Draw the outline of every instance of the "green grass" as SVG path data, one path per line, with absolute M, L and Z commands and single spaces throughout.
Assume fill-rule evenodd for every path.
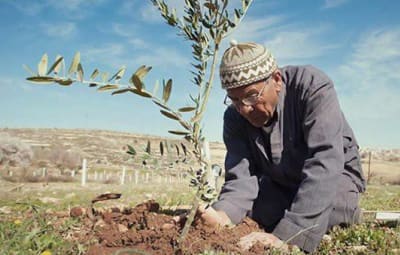
M 400 185 L 369 185 L 366 192 L 362 195 L 360 204 L 362 209 L 367 210 L 400 210 Z
M 73 241 L 64 240 L 62 234 L 68 231 L 71 226 L 80 224 L 77 220 L 69 218 L 63 222 L 60 222 L 58 218 L 49 216 L 43 209 L 35 206 L 32 207 L 14 215 L 14 217 L 9 217 L 0 221 L 0 254 L 5 255 L 11 254 L 16 255 L 20 254 L 24 255 L 67 254 L 84 254 L 85 250 L 83 245 Z
M 35 183 L 31 188 L 24 188 L 20 191 L 11 193 L 0 192 L 0 218 L 0 254 L 34 254 L 41 255 L 45 251 L 49 251 L 53 254 L 83 254 L 89 243 L 78 243 L 67 236 L 71 229 L 79 229 L 82 224 L 77 219 L 65 218 L 61 220 L 55 216 L 49 216 L 49 211 L 57 212 L 62 211 L 66 212 L 72 206 L 87 206 L 94 197 L 105 192 L 123 193 L 121 199 L 102 202 L 98 203 L 97 207 L 120 206 L 131 206 L 149 199 L 154 199 L 163 206 L 176 206 L 189 204 L 192 196 L 189 189 L 185 183 L 171 184 L 110 185 L 89 183 L 87 187 L 80 187 L 79 184 L 64 183 L 62 184 L 50 184 L 47 188 Z M 389 226 L 374 221 L 346 228 L 336 228 L 329 234 L 331 239 L 328 241 L 324 240 L 315 254 L 400 254 L 400 226 Z M 361 207 L 366 210 L 400 210 L 400 186 L 374 185 L 368 187 L 367 192 L 361 198 Z M 55 203 L 45 203 L 38 199 L 45 197 L 61 199 Z M 222 254 L 214 251 L 206 251 L 202 254 Z M 268 254 L 279 254 L 279 252 L 272 251 Z M 300 251 L 292 254 L 302 254 Z

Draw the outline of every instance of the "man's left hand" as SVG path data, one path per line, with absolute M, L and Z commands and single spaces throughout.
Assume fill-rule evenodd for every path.
M 262 243 L 263 245 L 284 251 L 289 251 L 288 245 L 284 243 L 284 242 L 274 235 L 269 233 L 261 232 L 253 232 L 243 237 L 242 237 L 238 243 L 242 250 L 249 250 L 252 246 L 258 242 Z

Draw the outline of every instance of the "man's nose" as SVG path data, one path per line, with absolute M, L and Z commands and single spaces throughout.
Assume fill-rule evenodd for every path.
M 238 103 L 240 104 L 236 105 L 236 108 L 239 113 L 242 114 L 246 115 L 247 114 L 252 111 L 253 107 L 248 105 L 242 104 L 244 103 Z

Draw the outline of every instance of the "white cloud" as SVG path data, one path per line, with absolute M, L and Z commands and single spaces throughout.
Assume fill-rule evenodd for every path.
M 129 46 L 120 43 L 108 44 L 100 47 L 87 49 L 83 51 L 83 59 L 87 60 L 90 64 L 97 63 L 103 64 L 114 68 L 118 68 L 122 65 L 129 67 L 137 67 L 142 64 L 161 67 L 169 69 L 173 67 L 185 68 L 189 66 L 190 60 L 174 48 L 164 47 L 152 47 L 149 45 L 144 46 L 143 41 L 138 42 L 132 42 L 143 45 L 139 52 L 132 50 L 131 51 Z
M 246 17 L 237 30 L 232 33 L 226 41 L 233 39 L 237 40 L 238 42 L 249 41 L 257 42 L 265 45 L 279 61 L 279 63 L 310 59 L 322 56 L 331 50 L 336 48 L 339 46 L 332 42 L 328 42 L 324 40 L 326 33 L 331 30 L 331 26 L 327 25 L 322 25 L 310 27 L 302 24 L 292 23 L 287 23 L 288 17 L 281 15 L 277 15 L 264 18 L 258 18 Z M 223 50 L 228 45 L 222 45 Z
M 141 55 L 136 58 L 136 62 L 154 66 L 165 67 L 169 69 L 172 67 L 177 67 L 182 68 L 189 69 L 190 59 L 186 57 L 177 50 L 173 48 L 165 47 L 159 47 L 151 51 L 146 54 Z
M 33 16 L 45 11 L 53 11 L 48 9 L 54 9 L 58 11 L 67 12 L 70 19 L 71 18 L 81 18 L 85 17 L 88 12 L 92 10 L 93 5 L 100 5 L 107 1 L 105 0 L 45 0 L 39 1 L 21 0 L 16 1 L 10 1 L 18 10 L 28 15 Z
M 73 36 L 77 31 L 76 24 L 72 22 L 62 22 L 64 23 L 46 24 L 42 24 L 41 26 L 43 30 L 48 36 L 60 38 L 60 37 L 65 38 Z
M 275 16 L 270 16 L 266 18 L 258 18 L 246 17 L 239 26 L 232 34 L 229 38 L 233 39 L 233 38 L 239 42 L 244 41 L 256 41 L 265 40 L 266 35 L 269 35 L 271 30 L 272 31 L 278 27 L 285 21 L 286 17 L 284 16 L 277 15 Z
M 314 28 L 310 29 L 304 28 L 305 29 L 286 30 L 275 33 L 271 38 L 264 41 L 264 43 L 271 51 L 278 60 L 283 62 L 287 62 L 296 61 L 302 59 L 310 59 L 322 56 L 331 50 L 337 47 L 335 44 L 326 42 L 321 39 L 326 29 Z
M 32 1 L 6 1 L 14 5 L 15 7 L 16 8 L 23 13 L 32 16 L 34 16 L 41 12 L 44 7 L 45 7 L 43 3 Z
M 394 146 L 400 142 L 394 133 L 396 127 L 400 126 L 400 106 L 399 102 L 400 90 L 400 48 L 398 47 L 400 39 L 400 27 L 388 29 L 388 28 L 371 31 L 360 37 L 358 41 L 353 45 L 354 51 L 346 63 L 340 66 L 336 74 L 334 75 L 340 96 L 340 100 L 346 114 L 354 125 L 356 133 L 360 135 L 360 141 L 362 145 L 374 144 L 382 146 Z M 376 136 L 377 129 L 382 135 Z
M 81 11 L 91 7 L 94 5 L 99 5 L 103 4 L 106 0 L 47 0 L 48 5 L 54 8 L 63 10 L 72 11 Z
M 133 29 L 132 27 L 134 26 L 127 26 L 123 24 L 119 23 L 113 23 L 112 26 L 112 30 L 114 33 L 115 34 L 124 37 L 134 37 Z
M 335 8 L 345 4 L 350 1 L 348 0 L 325 0 L 324 4 L 322 8 L 324 9 Z
M 397 87 L 393 85 L 400 82 L 400 50 L 399 46 L 400 36 L 400 27 L 396 28 L 374 30 L 364 35 L 353 45 L 354 51 L 347 63 L 343 64 L 339 69 L 339 75 L 345 80 L 357 81 L 357 86 L 353 87 L 357 92 L 362 91 L 367 92 L 374 88 L 389 87 Z
M 82 51 L 83 59 L 87 60 L 89 63 L 94 64 L 98 64 L 98 63 L 110 66 L 114 68 L 119 68 L 124 63 L 121 63 L 121 57 L 123 57 L 125 50 L 125 46 L 119 43 L 109 43 L 111 44 L 106 44 L 100 47 L 92 47 Z
M 163 21 L 163 18 L 162 18 L 160 13 L 156 6 L 148 2 L 146 4 L 142 6 L 140 10 L 142 18 L 146 21 L 149 22 L 159 22 Z M 184 4 L 182 0 L 170 0 L 166 2 L 170 9 L 175 8 L 176 8 L 177 13 L 178 17 L 182 15 L 183 13 L 183 6 Z

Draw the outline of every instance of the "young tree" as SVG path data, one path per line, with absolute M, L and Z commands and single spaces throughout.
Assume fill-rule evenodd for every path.
M 153 93 L 147 90 L 143 80 L 152 67 L 141 65 L 130 77 L 129 84 L 122 87 L 119 83 L 125 73 L 125 67 L 120 68 L 109 80 L 105 74 L 100 81 L 95 80 L 100 73 L 96 68 L 92 73 L 89 80 L 85 80 L 79 52 L 74 57 L 67 74 L 60 77 L 61 70 L 64 65 L 64 60 L 62 56 L 57 56 L 55 63 L 47 70 L 48 56 L 44 54 L 39 64 L 37 75 L 26 67 L 26 69 L 34 75 L 26 79 L 37 83 L 56 83 L 63 86 L 68 86 L 75 82 L 80 82 L 96 88 L 100 91 L 113 90 L 112 95 L 127 93 L 132 93 L 150 100 L 160 108 L 160 113 L 164 116 L 175 121 L 180 125 L 181 129 L 168 131 L 169 133 L 181 136 L 189 142 L 190 148 L 198 162 L 202 167 L 198 170 L 193 169 L 189 171 L 193 178 L 190 183 L 196 190 L 190 213 L 181 234 L 181 240 L 185 237 L 192 222 L 201 200 L 208 204 L 215 196 L 213 190 L 207 182 L 207 161 L 203 158 L 202 145 L 204 138 L 202 131 L 202 122 L 213 83 L 221 43 L 233 29 L 237 27 L 251 4 L 252 0 L 241 0 L 241 8 L 231 8 L 228 0 L 184 0 L 184 14 L 182 18 L 177 17 L 175 9 L 171 9 L 163 0 L 150 0 L 160 12 L 168 25 L 177 28 L 178 34 L 191 43 L 193 60 L 192 64 L 193 84 L 198 88 L 196 95 L 189 95 L 192 105 L 174 109 L 168 104 L 173 86 L 173 79 L 163 80 L 161 96 L 157 95 L 157 82 Z

